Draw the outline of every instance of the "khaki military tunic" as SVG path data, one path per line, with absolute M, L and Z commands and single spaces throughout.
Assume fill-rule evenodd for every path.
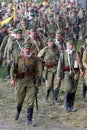
M 56 39 L 55 40 L 55 44 L 57 48 L 58 51 L 61 52 L 66 49 L 66 48 L 65 44 L 63 40 L 59 41 Z
M 79 66 L 76 60 L 76 52 L 74 49 L 70 55 L 69 56 L 66 50 L 60 54 L 60 57 L 57 69 L 57 77 L 59 77 L 63 78 L 64 84 L 64 88 L 65 92 L 71 93 L 76 91 L 78 83 L 79 75 Z M 76 72 L 77 76 L 77 79 L 74 80 L 74 76 Z M 70 61 L 70 66 L 69 64 Z
M 56 24 L 54 25 L 49 24 L 47 25 L 48 35 L 47 33 L 48 37 L 53 38 L 55 37 L 55 33 L 57 28 Z
M 83 57 L 82 62 L 85 69 L 84 75 L 84 79 L 87 87 L 87 50 L 85 50 L 83 54 Z
M 83 54 L 87 47 L 86 43 L 85 45 L 81 46 L 80 51 L 81 57 L 81 61 L 82 59 L 83 60 L 83 55 Z M 82 83 L 85 87 L 86 83 L 84 77 L 85 75 L 82 77 L 81 76 L 82 80 Z M 84 74 L 85 72 L 86 74 L 85 70 L 86 72 L 85 66 L 84 68 L 84 64 L 83 67 Z M 83 61 L 82 61 L 82 65 L 83 63 Z
M 38 57 L 42 59 L 41 60 L 45 63 L 44 64 L 43 76 L 46 82 L 46 88 L 47 90 L 51 90 L 53 88 L 51 87 L 56 87 L 57 89 L 58 86 L 58 84 L 56 84 L 57 86 L 56 86 L 53 84 L 57 81 L 56 78 L 57 64 L 58 63 L 59 55 L 56 49 L 57 48 L 51 47 L 47 47 L 43 48 L 38 54 Z
M 11 57 L 12 59 L 12 60 L 18 55 L 20 54 L 21 50 L 22 46 L 23 47 L 25 43 L 24 44 L 24 39 L 22 39 L 18 40 L 13 38 L 13 40 L 12 38 L 10 42 L 9 40 L 9 43 L 7 47 L 8 48 L 7 51 L 7 59 L 11 60 Z M 18 43 L 17 44 L 17 42 L 18 42 Z M 18 44 L 19 44 L 19 45 L 18 46 Z M 11 56 L 12 54 L 12 57 Z M 21 47 L 21 48 L 20 48 L 20 47 Z
M 39 71 L 40 71 L 38 68 L 37 59 L 32 57 L 28 58 L 29 57 L 19 56 L 18 57 L 14 59 L 14 63 L 12 65 L 10 73 L 11 77 L 11 80 L 15 80 L 16 81 L 15 92 L 16 97 L 17 105 L 21 105 L 23 102 L 25 98 L 26 95 L 26 100 L 28 107 L 32 108 L 34 105 L 35 89 L 34 84 L 38 84 L 39 79 L 40 79 L 39 75 Z
M 8 40 L 9 36 L 8 34 L 7 36 L 5 36 L 0 47 L 0 52 L 2 55 L 3 57 L 4 53 L 4 50 Z

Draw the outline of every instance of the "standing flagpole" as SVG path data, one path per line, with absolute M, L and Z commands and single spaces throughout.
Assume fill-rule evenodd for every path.
M 14 24 L 15 24 L 17 17 L 16 5 L 14 2 L 14 12 L 13 16 Z

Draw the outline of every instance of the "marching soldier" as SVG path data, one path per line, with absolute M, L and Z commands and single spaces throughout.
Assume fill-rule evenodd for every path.
M 24 39 L 22 34 L 22 30 L 21 29 L 17 29 L 16 31 L 15 29 L 16 36 L 12 38 L 10 38 L 10 40 L 8 44 L 7 45 L 7 55 L 6 59 L 7 57 L 7 62 L 8 66 L 11 66 L 12 63 L 15 57 L 15 56 L 20 55 L 21 49 L 24 44 Z
M 38 54 L 38 57 L 42 59 L 41 60 L 45 63 L 42 64 L 44 64 L 43 77 L 45 79 L 46 87 L 46 92 L 45 99 L 47 102 L 50 93 L 52 90 L 53 94 L 54 103 L 53 101 L 54 104 L 56 102 L 59 90 L 58 89 L 55 93 L 54 91 L 54 87 L 59 88 L 57 87 L 58 85 L 59 84 L 58 81 L 55 79 L 57 79 L 56 75 L 57 69 L 57 65 L 59 57 L 59 54 L 54 44 L 54 43 L 53 39 L 49 38 L 51 39 L 48 39 L 47 44 L 49 46 L 47 46 L 41 50 Z M 55 86 L 56 84 L 57 86 Z
M 12 39 L 8 45 L 7 56 L 7 61 L 10 62 L 11 61 L 11 57 L 10 56 L 12 55 L 13 60 L 16 55 L 19 55 L 20 52 L 22 47 L 24 44 L 24 39 L 22 34 L 22 30 L 21 29 L 17 29 L 16 31 L 15 29 L 16 36 Z
M 70 17 L 71 29 L 70 34 L 71 32 L 71 37 L 72 35 L 75 39 L 77 41 L 79 37 L 79 19 L 77 14 L 77 10 L 73 10 L 71 16 Z
M 0 46 L 2 46 L 2 43 L 5 37 L 8 36 L 7 26 L 5 25 L 4 24 L 1 28 L 0 37 Z M 0 51 L 0 67 L 2 65 L 3 57 Z
M 44 47 L 45 47 L 45 43 L 47 39 L 47 36 L 46 38 L 42 32 L 41 34 L 41 29 L 39 28 L 38 27 L 37 31 L 33 28 L 31 28 L 29 34 L 29 35 L 27 39 L 31 41 L 29 42 L 31 42 L 33 46 L 32 45 L 32 50 L 35 55 L 37 55 L 38 52 Z
M 15 85 L 15 90 L 17 106 L 17 111 L 15 116 L 15 120 L 18 120 L 19 118 L 19 117 L 22 107 L 25 97 L 26 95 L 27 109 L 27 124 L 30 125 L 32 124 L 32 120 L 34 105 L 35 92 L 35 88 L 37 88 L 39 79 L 40 79 L 39 74 L 38 74 L 40 70 L 38 69 L 37 58 L 34 57 L 31 49 L 32 45 L 31 43 L 26 43 L 23 47 L 22 52 L 20 56 L 15 57 L 14 61 L 12 65 L 10 73 L 11 77 L 11 83 L 14 87 Z
M 59 55 L 60 55 L 60 54 L 64 49 L 65 51 L 66 46 L 65 43 L 63 39 L 63 32 L 60 30 L 59 29 L 56 33 L 56 37 L 54 45 L 55 43 L 55 45 Z M 55 95 L 54 93 L 55 97 L 54 95 L 55 101 L 56 103 L 58 96 L 61 84 L 61 82 L 62 78 L 61 80 L 57 81 L 54 82 L 54 91 Z M 56 77 L 56 79 L 57 79 L 57 78 Z
M 74 112 L 76 109 L 74 107 L 75 95 L 78 83 L 79 75 L 79 71 L 82 75 L 82 67 L 79 54 L 75 49 L 74 46 L 74 40 L 71 38 L 70 38 L 66 40 L 66 50 L 65 50 L 60 54 L 60 58 L 58 64 L 57 70 L 57 74 L 58 80 L 62 79 L 60 78 L 63 77 L 64 85 L 65 94 L 64 103 L 64 109 L 70 111 Z
M 87 18 L 85 10 L 82 10 L 82 8 L 79 12 L 79 16 L 80 26 L 79 24 L 80 28 L 79 32 L 82 37 L 82 40 L 84 40 L 84 38 L 86 30 L 86 26 Z
M 57 27 L 56 23 L 51 19 L 49 22 L 49 24 L 47 26 L 47 36 L 53 38 L 55 37 L 55 34 Z
M 83 82 L 82 81 L 83 87 L 82 95 L 84 99 L 86 97 L 87 85 L 87 75 L 86 77 L 87 73 L 87 62 L 86 64 L 87 58 L 87 33 L 84 38 L 85 38 L 85 45 L 81 47 L 81 53 L 82 59 L 81 57 L 84 69 L 84 74 L 82 78 L 84 79 L 82 80 Z
M 8 49 L 6 49 L 8 45 L 6 45 L 10 43 L 8 42 L 12 39 L 13 35 L 12 37 L 13 33 L 13 30 L 12 32 L 13 28 L 9 28 L 8 31 L 8 35 L 4 37 L 4 38 L 0 47 L 0 56 L 4 59 L 2 60 L 6 59 L 6 50 Z M 7 76 L 6 77 L 7 79 L 10 78 L 10 67 L 11 66 L 7 65 Z
M 86 87 L 85 85 L 85 91 L 84 96 L 86 96 L 87 88 L 87 49 L 86 49 L 83 54 L 83 58 L 82 62 L 83 60 L 83 65 L 85 69 L 84 77 L 85 83 Z
M 63 32 L 60 30 L 59 29 L 56 33 L 55 46 L 56 44 L 57 49 L 59 52 L 59 53 L 63 51 L 64 49 L 65 51 L 66 46 L 64 42 L 63 36 Z

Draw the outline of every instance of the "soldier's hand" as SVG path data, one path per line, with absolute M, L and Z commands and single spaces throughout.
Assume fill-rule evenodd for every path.
M 61 78 L 62 77 L 57 77 L 57 81 L 58 79 L 60 82 Z
M 36 87 L 34 88 L 38 88 L 38 84 L 33 85 Z
M 11 60 L 7 59 L 7 64 L 10 64 L 11 62 Z
M 83 73 L 82 69 L 80 69 L 80 76 L 83 77 L 84 75 L 84 71 Z
M 81 75 L 79 76 L 83 77 L 84 76 L 84 72 L 83 72 L 79 74 Z
M 15 82 L 16 84 L 15 80 L 12 80 L 11 83 L 12 86 L 15 86 Z

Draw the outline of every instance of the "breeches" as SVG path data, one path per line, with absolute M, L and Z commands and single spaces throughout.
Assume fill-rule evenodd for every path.
M 33 81 L 27 82 L 22 82 L 22 80 L 21 80 L 17 82 L 15 89 L 15 96 L 17 104 L 18 105 L 22 105 L 24 101 L 25 97 L 26 97 L 27 108 L 28 107 L 33 107 L 34 106 L 34 102 L 35 92 L 34 85 Z
M 48 90 L 52 90 L 50 89 L 54 88 L 54 90 L 58 90 L 60 87 L 60 81 L 57 80 L 57 78 L 56 73 L 48 72 L 46 82 L 46 89 Z

